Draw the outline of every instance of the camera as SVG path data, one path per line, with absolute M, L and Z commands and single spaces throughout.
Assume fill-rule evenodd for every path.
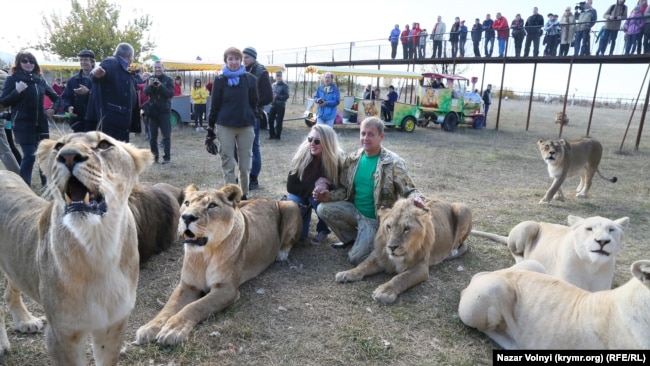
M 317 104 L 320 104 L 326 101 L 322 98 L 319 98 L 315 100 L 316 105 Z
M 9 120 L 11 120 L 11 113 L 8 111 L 3 111 L 5 112 L 0 112 L 0 119 Z
M 156 87 L 160 86 L 161 83 L 160 82 L 158 79 L 154 79 L 152 85 Z
M 574 9 L 575 9 L 576 13 L 577 12 L 585 11 L 585 1 L 584 1 L 577 3 Z

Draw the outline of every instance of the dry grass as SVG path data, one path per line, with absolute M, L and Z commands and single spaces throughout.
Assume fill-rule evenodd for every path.
M 241 299 L 228 309 L 212 316 L 193 330 L 186 344 L 166 348 L 153 344 L 142 346 L 131 345 L 137 328 L 152 318 L 161 308 L 179 279 L 183 253 L 181 243 L 142 266 L 136 307 L 131 316 L 121 363 L 125 365 L 390 365 L 491 365 L 494 343 L 482 334 L 463 325 L 458 319 L 457 308 L 460 292 L 475 273 L 510 266 L 513 261 L 506 249 L 496 244 L 470 237 L 470 251 L 462 258 L 431 267 L 429 280 L 407 291 L 391 306 L 380 305 L 371 299 L 373 289 L 389 279 L 389 275 L 376 275 L 358 283 L 338 284 L 334 282 L 334 273 L 350 268 L 345 251 L 334 250 L 329 245 L 317 246 L 302 243 L 292 250 L 288 263 L 275 263 L 260 276 L 241 286 Z M 536 146 L 537 138 L 557 138 L 559 126 L 552 121 L 562 106 L 534 103 L 530 131 L 524 131 L 528 103 L 511 100 L 503 103 L 499 130 L 495 132 L 496 104 L 491 110 L 487 129 L 479 131 L 463 127 L 455 133 L 445 133 L 439 127 L 417 128 L 413 134 L 387 130 L 384 145 L 406 159 L 416 184 L 426 197 L 467 203 L 473 210 L 475 228 L 505 234 L 517 223 L 527 219 L 564 223 L 568 214 L 583 216 L 630 217 L 625 246 L 619 256 L 614 286 L 627 282 L 631 261 L 650 257 L 648 249 L 650 242 L 644 232 L 649 222 L 650 200 L 648 137 L 641 141 L 641 152 L 631 152 L 638 122 L 634 124 L 624 153 L 617 153 L 630 112 L 605 109 L 596 110 L 591 136 L 601 141 L 605 148 L 601 169 L 606 176 L 618 176 L 619 182 L 613 185 L 596 177 L 589 199 L 580 200 L 567 193 L 567 202 L 544 206 L 537 204 L 551 183 Z M 222 186 L 220 159 L 207 154 L 202 147 L 203 134 L 190 129 L 175 129 L 172 142 L 172 164 L 151 166 L 143 175 L 142 181 L 171 183 L 180 187 L 194 182 L 203 188 Z M 250 198 L 279 198 L 285 191 L 288 162 L 299 142 L 308 132 L 303 121 L 286 121 L 282 141 L 268 141 L 264 130 L 262 136 L 263 171 L 260 178 L 262 189 L 253 191 Z M 8 329 L 13 351 L 3 359 L 9 365 L 39 365 L 48 363 L 42 335 L 24 335 Z M 576 138 L 585 134 L 589 109 L 575 106 L 566 110 L 571 122 L 564 128 L 563 137 Z M 344 150 L 351 151 L 358 146 L 358 129 L 345 127 L 338 130 Z M 302 105 L 289 107 L 288 117 L 302 115 Z M 569 193 L 577 186 L 578 178 L 569 178 L 564 190 Z M 135 144 L 146 147 L 145 141 L 135 136 Z M 40 308 L 30 303 L 30 307 L 40 314 Z

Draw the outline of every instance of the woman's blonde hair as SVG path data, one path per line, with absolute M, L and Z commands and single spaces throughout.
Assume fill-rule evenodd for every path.
M 337 136 L 333 129 L 327 125 L 323 124 L 316 124 L 311 129 L 319 134 L 322 148 L 322 155 L 321 159 L 325 175 L 333 184 L 338 184 L 339 178 L 339 166 L 342 162 L 343 156 L 343 152 L 339 145 Z M 298 148 L 290 164 L 290 174 L 294 174 L 298 173 L 299 178 L 302 179 L 304 171 L 313 159 L 310 149 L 310 143 L 306 138 Z

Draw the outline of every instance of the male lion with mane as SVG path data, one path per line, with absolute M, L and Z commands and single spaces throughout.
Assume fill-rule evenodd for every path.
M 55 365 L 86 365 L 85 337 L 91 334 L 94 359 L 97 365 L 116 365 L 128 317 L 135 303 L 139 261 L 136 224 L 128 205 L 129 194 L 136 183 L 139 175 L 154 160 L 151 152 L 118 141 L 100 132 L 68 134 L 57 140 L 43 140 L 39 145 L 37 153 L 40 168 L 48 178 L 48 193 L 54 197 L 49 202 L 35 194 L 17 174 L 0 170 L 0 267 L 5 274 L 5 298 L 17 331 L 31 333 L 40 331 L 44 325 L 42 320 L 31 315 L 22 302 L 21 291 L 42 305 L 48 325 L 45 334 L 47 349 Z M 10 349 L 4 323 L 4 311 L 0 306 L 0 354 Z
M 373 299 L 385 303 L 393 303 L 398 295 L 415 285 L 429 279 L 429 266 L 440 263 L 444 260 L 456 258 L 466 252 L 467 246 L 464 242 L 470 233 L 472 225 L 472 216 L 469 207 L 462 203 L 447 203 L 439 201 L 427 201 L 424 209 L 415 206 L 413 198 L 403 198 L 398 200 L 392 208 L 381 208 L 378 212 L 380 223 L 375 239 L 374 251 L 354 269 L 337 273 L 335 277 L 337 282 L 350 282 L 362 280 L 366 276 L 380 272 L 397 273 L 390 281 L 378 287 L 373 293 Z
M 458 311 L 461 322 L 483 332 L 505 349 L 650 349 L 650 314 L 647 309 L 650 302 L 650 260 L 640 260 L 633 263 L 630 268 L 633 276 L 627 283 L 615 289 L 591 293 L 545 274 L 542 266 L 537 261 L 523 261 L 510 268 L 496 271 L 479 273 L 474 276 L 467 288 L 462 291 Z
M 286 260 L 291 247 L 298 241 L 302 226 L 302 218 L 298 207 L 293 201 L 281 201 L 259 200 L 241 201 L 242 192 L 238 185 L 229 184 L 218 190 L 201 191 L 194 185 L 190 185 L 185 192 L 186 201 L 182 204 L 178 231 L 184 236 L 185 253 L 179 283 L 163 308 L 155 318 L 138 329 L 136 335 L 136 344 L 143 344 L 154 340 L 163 345 L 172 345 L 186 340 L 195 325 L 209 316 L 226 308 L 239 298 L 239 285 L 257 276 L 276 260 L 281 261 Z
M 549 176 L 554 179 L 551 186 L 540 201 L 539 204 L 549 204 L 553 198 L 559 201 L 564 201 L 564 195 L 560 187 L 568 176 L 580 175 L 580 182 L 576 190 L 577 192 L 576 197 L 581 198 L 586 198 L 591 185 L 594 174 L 597 173 L 600 177 L 613 183 L 618 182 L 616 177 L 608 178 L 602 175 L 599 169 L 599 164 L 602 157 L 603 146 L 597 141 L 587 137 L 568 142 L 564 139 L 554 140 L 547 140 L 539 139 L 538 144 L 541 155 L 547 165 Z

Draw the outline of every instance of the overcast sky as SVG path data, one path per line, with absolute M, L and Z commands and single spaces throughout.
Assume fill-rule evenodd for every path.
M 288 0 L 260 1 L 254 0 L 235 2 L 188 0 L 170 2 L 157 0 L 113 0 L 121 9 L 121 20 L 125 22 L 148 13 L 153 23 L 151 35 L 157 47 L 154 53 L 161 58 L 193 60 L 198 54 L 205 60 L 220 61 L 225 49 L 230 46 L 242 48 L 249 46 L 257 47 L 258 52 L 355 41 L 386 39 L 395 24 L 420 23 L 422 28 L 432 29 L 439 14 L 449 26 L 457 15 L 471 26 L 474 18 L 484 19 L 486 14 L 500 12 L 511 22 L 518 12 L 524 19 L 530 15 L 534 6 L 539 6 L 539 13 L 545 15 L 550 12 L 561 14 L 566 6 L 575 7 L 575 1 L 548 0 L 542 1 L 518 0 L 456 0 L 452 1 L 430 0 L 385 0 L 361 1 L 339 0 L 317 1 L 292 1 Z M 71 8 L 69 0 L 24 0 L 20 1 L 6 1 L 3 5 L 2 30 L 0 34 L 0 51 L 13 54 L 23 47 L 36 42 L 44 35 L 40 19 L 54 12 L 67 15 Z M 637 95 L 646 67 L 642 65 L 633 65 L 623 68 L 606 64 L 603 68 L 600 88 L 604 93 Z M 539 64 L 537 88 L 541 90 L 565 90 L 568 66 L 555 67 Z M 597 66 L 580 65 L 574 68 L 574 84 L 571 89 L 593 93 Z M 504 85 L 519 88 L 530 87 L 531 66 L 509 67 Z M 500 83 L 501 66 L 488 67 L 485 80 L 496 85 Z M 604 12 L 615 0 L 605 2 L 594 0 L 594 6 L 601 19 Z M 620 82 L 623 73 L 627 82 Z M 623 37 L 619 36 L 618 42 L 623 42 Z

